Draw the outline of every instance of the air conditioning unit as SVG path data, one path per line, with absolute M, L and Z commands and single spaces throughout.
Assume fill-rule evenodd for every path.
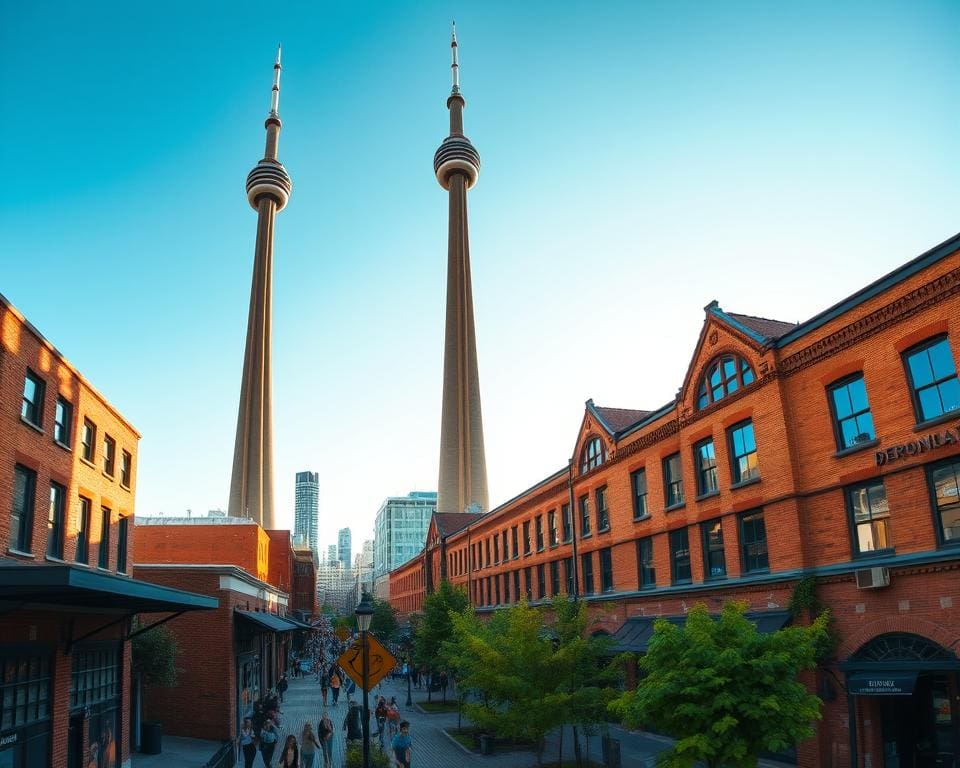
M 890 582 L 890 573 L 888 568 L 884 567 L 875 567 L 873 568 L 856 570 L 855 573 L 856 584 L 858 589 L 874 589 L 889 586 Z

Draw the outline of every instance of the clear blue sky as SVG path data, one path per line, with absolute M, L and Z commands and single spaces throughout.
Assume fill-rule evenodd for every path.
M 652 408 L 671 400 L 682 380 L 709 300 L 717 298 L 725 309 L 793 321 L 804 319 L 960 230 L 960 4 L 953 2 L 852 3 L 508 2 L 274 2 L 58 3 L 37 1 L 0 3 L 0 145 L 6 181 L 0 192 L 0 288 L 142 432 L 137 510 L 140 515 L 226 507 L 256 221 L 244 198 L 244 176 L 262 155 L 275 45 L 284 43 L 281 156 L 294 181 L 294 196 L 277 221 L 274 304 L 276 471 L 279 519 L 292 526 L 294 472 L 308 468 L 321 474 L 321 544 L 350 524 L 356 542 L 371 535 L 374 514 L 384 496 L 435 488 L 439 435 L 447 202 L 431 171 L 432 153 L 447 131 L 450 18 L 458 20 L 466 128 L 482 156 L 483 170 L 469 201 L 480 368 L 492 503 L 500 503 L 566 464 L 587 397 L 604 406 Z

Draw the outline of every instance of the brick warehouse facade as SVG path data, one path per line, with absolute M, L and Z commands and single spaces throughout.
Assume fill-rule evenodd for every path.
M 134 569 L 138 579 L 172 588 L 185 588 L 218 599 L 218 610 L 198 616 L 188 614 L 171 620 L 168 624 L 182 650 L 177 663 L 181 670 L 176 687 L 147 689 L 144 699 L 145 716 L 164 720 L 166 732 L 180 736 L 223 741 L 235 740 L 243 717 L 253 714 L 254 703 L 267 695 L 284 673 L 294 633 L 310 628 L 293 617 L 310 618 L 315 612 L 315 587 L 291 592 L 296 583 L 296 552 L 289 531 L 262 529 L 253 519 L 228 517 L 168 518 L 139 518 L 137 522 L 138 562 Z M 313 572 L 312 552 L 308 571 Z
M 589 603 L 593 631 L 612 634 L 620 650 L 644 651 L 654 617 L 678 617 L 699 601 L 716 611 L 728 599 L 745 601 L 760 630 L 772 631 L 790 619 L 785 609 L 800 578 L 815 576 L 819 598 L 831 608 L 840 640 L 835 656 L 806 680 L 826 700 L 816 738 L 797 746 L 795 760 L 802 766 L 947 765 L 960 741 L 958 686 L 960 622 L 953 605 L 960 597 L 960 497 L 960 382 L 960 236 L 956 236 L 798 326 L 724 311 L 711 302 L 676 400 L 652 412 L 599 407 L 588 400 L 570 465 L 475 521 L 448 532 L 433 524 L 423 553 L 391 573 L 391 601 L 402 611 L 419 610 L 423 593 L 444 578 L 466 589 L 474 606 L 483 613 L 525 597 L 535 605 L 559 593 L 578 594 Z
M 130 765 L 130 684 L 132 621 L 137 613 L 165 614 L 215 605 L 215 601 L 138 582 L 131 577 L 134 551 L 132 529 L 139 433 L 15 308 L 0 295 L 0 506 L 8 512 L 0 517 L 0 599 L 3 609 L 0 619 L 0 764 L 16 768 L 94 766 L 105 768 Z

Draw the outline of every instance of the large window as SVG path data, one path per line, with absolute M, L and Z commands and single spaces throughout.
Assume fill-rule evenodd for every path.
M 648 516 L 647 497 L 647 481 L 645 469 L 640 469 L 635 471 L 631 475 L 631 485 L 633 493 L 633 512 L 634 520 L 640 520 Z
M 60 444 L 66 447 L 70 446 L 72 428 L 72 415 L 73 411 L 72 406 L 64 397 L 58 396 L 55 408 L 54 433 L 54 440 Z
M 611 547 L 600 550 L 601 589 L 602 592 L 612 592 L 614 588 L 612 553 Z
M 694 447 L 694 456 L 697 480 L 697 492 L 699 496 L 711 494 L 718 491 L 717 469 L 714 443 L 711 437 L 697 443 Z
M 588 495 L 583 495 L 578 500 L 581 525 L 581 536 L 584 537 L 591 535 L 591 524 L 589 510 L 589 500 Z
M 648 589 L 653 588 L 656 584 L 656 576 L 653 551 L 653 540 L 651 536 L 637 540 L 637 550 L 638 583 L 639 589 Z
M 50 714 L 50 670 L 48 657 L 44 655 L 24 655 L 4 655 L 0 661 L 0 729 L 6 730 L 47 719 Z
M 132 469 L 132 454 L 124 449 L 121 454 L 120 482 L 123 487 L 129 488 L 131 483 Z M 506 539 L 506 534 L 504 534 L 504 551 L 506 551 L 506 547 L 505 543 Z
M 550 562 L 550 566 L 551 595 L 555 596 L 561 593 L 559 560 L 554 560 Z
M 699 388 L 697 405 L 699 409 L 705 408 L 712 403 L 720 400 L 739 389 L 752 383 L 755 379 L 753 371 L 749 364 L 739 356 L 727 355 L 716 360 L 708 367 L 703 377 Z
M 594 594 L 593 560 L 592 553 L 587 553 L 582 556 L 582 577 L 584 594 Z
M 740 526 L 741 555 L 743 571 L 747 573 L 768 570 L 769 564 L 766 533 L 763 512 L 758 510 L 742 513 L 739 518 Z
M 74 651 L 72 655 L 72 668 L 70 692 L 70 708 L 82 707 L 110 700 L 120 695 L 121 673 L 117 649 L 102 649 L 104 650 Z
M 538 552 L 543 551 L 544 546 L 543 520 L 542 515 L 538 515 L 535 519 L 536 547 Z
M 524 555 L 528 555 L 532 552 L 530 532 L 530 521 L 523 521 L 523 548 Z
M 669 533 L 672 576 L 672 584 L 681 584 L 690 583 L 692 579 L 691 562 L 688 532 L 687 528 L 681 528 Z
M 116 444 L 115 440 L 110 435 L 105 435 L 103 448 L 104 452 L 103 459 L 104 463 L 103 470 L 106 475 L 113 477 L 115 472 Z
M 947 337 L 943 336 L 928 341 L 910 350 L 904 355 L 909 375 L 917 421 L 924 422 L 956 410 L 960 407 L 960 387 L 950 346 Z
M 52 557 L 62 559 L 63 555 L 65 519 L 66 489 L 60 484 L 52 482 L 50 490 L 47 539 L 47 554 Z
M 731 454 L 731 474 L 734 485 L 754 480 L 760 477 L 756 446 L 752 421 L 748 420 L 735 425 L 729 432 L 729 439 Z
M 525 597 L 528 602 L 532 601 L 533 597 L 532 576 L 532 568 L 527 566 L 524 570 L 524 577 Z
M 16 465 L 14 469 L 14 483 L 9 544 L 10 548 L 23 553 L 30 553 L 32 549 L 32 531 L 34 515 L 36 484 L 36 473 L 32 470 L 21 465 Z
M 537 595 L 539 599 L 543 599 L 547 597 L 546 590 L 546 582 L 545 565 L 541 563 L 537 567 L 537 576 L 538 590 Z
M 519 602 L 520 598 L 520 592 L 521 588 L 520 583 L 520 569 L 513 570 L 513 594 L 512 592 L 514 602 Z
M 722 578 L 726 576 L 726 570 L 723 537 L 721 519 L 715 519 L 701 524 L 703 548 L 705 578 L 711 579 Z
M 610 529 L 609 510 L 607 505 L 606 490 L 606 486 L 597 489 L 595 493 L 596 505 L 597 527 L 598 531 L 606 531 Z
M 28 369 L 25 376 L 21 410 L 21 418 L 38 428 L 42 427 L 43 403 L 45 388 L 45 383 L 43 379 L 32 371 Z
M 509 558 L 508 551 L 508 532 L 505 528 L 501 534 L 501 540 L 502 556 L 504 562 Z
M 549 542 L 551 547 L 557 546 L 559 543 L 559 534 L 557 526 L 556 510 L 552 510 L 548 512 L 548 520 Z
M 844 450 L 872 440 L 876 437 L 864 380 L 862 372 L 832 385 L 829 389 L 829 398 L 838 450 Z
M 566 585 L 566 595 L 571 596 L 575 594 L 575 584 L 574 561 L 572 557 L 568 557 L 564 559 L 564 573 Z
M 493 562 L 496 563 L 500 562 L 499 536 L 494 535 L 493 540 Z
M 87 564 L 89 561 L 89 548 L 91 524 L 91 516 L 92 504 L 90 500 L 81 496 L 79 498 L 78 521 L 77 541 L 76 548 L 76 559 L 78 563 Z
M 605 458 L 602 440 L 598 437 L 589 439 L 583 450 L 581 464 L 581 474 L 584 474 L 593 469 L 603 464 Z
M 96 439 L 96 425 L 90 420 L 85 418 L 81 432 L 81 452 L 82 458 L 90 462 L 94 462 L 94 458 Z
M 518 526 L 512 526 L 511 531 L 512 553 L 512 558 L 517 559 L 520 553 L 518 541 Z
M 563 504 L 561 508 L 561 516 L 563 531 L 563 542 L 567 543 L 571 541 L 573 528 L 571 516 L 570 504 Z
M 487 584 L 487 604 L 500 605 L 501 603 L 501 595 L 500 576 L 492 577 L 492 579 L 494 590 L 492 594 L 490 588 L 491 577 L 488 577 Z
M 960 460 L 952 459 L 948 462 L 936 465 L 931 468 L 929 472 L 937 518 L 937 524 L 939 536 L 942 543 L 957 544 L 960 540 Z
M 891 537 L 889 504 L 882 478 L 846 489 L 853 533 L 853 550 L 855 556 L 872 554 L 878 551 L 890 550 L 893 546 Z
M 100 537 L 98 560 L 98 566 L 103 569 L 109 568 L 110 541 L 110 528 L 111 510 L 106 507 L 101 507 L 101 514 Z
M 684 498 L 681 461 L 679 453 L 670 456 L 663 460 L 663 468 L 665 503 L 666 507 L 669 508 L 680 505 L 684 502 Z

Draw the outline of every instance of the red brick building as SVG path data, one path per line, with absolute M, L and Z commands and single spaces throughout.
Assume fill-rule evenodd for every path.
M 131 738 L 129 716 L 132 619 L 141 613 L 146 625 L 171 613 L 216 607 L 216 600 L 132 579 L 134 501 L 139 433 L 7 300 L 0 296 L 0 506 L 6 513 L 0 516 L 0 592 L 3 604 L 0 633 L 0 765 L 15 768 L 71 768 L 93 764 L 105 768 L 129 765 Z
M 391 597 L 400 611 L 419 608 L 423 592 L 444 577 L 464 587 L 480 612 L 526 598 L 535 604 L 559 593 L 576 594 L 589 602 L 593 631 L 611 633 L 620 649 L 644 652 L 655 617 L 682 617 L 698 601 L 717 611 L 726 600 L 744 600 L 761 631 L 773 631 L 791 618 L 785 609 L 800 578 L 815 576 L 819 598 L 832 609 L 840 639 L 835 658 L 808 679 L 826 702 L 816 738 L 797 746 L 796 760 L 801 766 L 950 765 L 960 739 L 959 682 L 960 619 L 953 605 L 960 597 L 960 380 L 960 238 L 956 236 L 799 325 L 728 312 L 711 302 L 676 399 L 656 409 L 640 410 L 598 407 L 588 400 L 569 465 L 474 522 L 446 535 L 435 531 L 423 554 L 391 573 Z
M 265 531 L 252 519 L 223 517 L 157 518 L 137 520 L 138 562 L 134 572 L 139 579 L 167 587 L 186 588 L 217 599 L 220 608 L 203 616 L 184 615 L 168 622 L 183 652 L 176 663 L 182 671 L 174 689 L 149 688 L 144 695 L 144 717 L 163 720 L 166 733 L 195 738 L 225 741 L 235 739 L 243 717 L 253 714 L 253 704 L 273 689 L 286 668 L 292 633 L 310 628 L 293 617 L 308 618 L 314 614 L 315 586 L 309 590 L 309 598 L 293 604 L 290 591 L 294 585 L 296 558 L 289 531 Z

